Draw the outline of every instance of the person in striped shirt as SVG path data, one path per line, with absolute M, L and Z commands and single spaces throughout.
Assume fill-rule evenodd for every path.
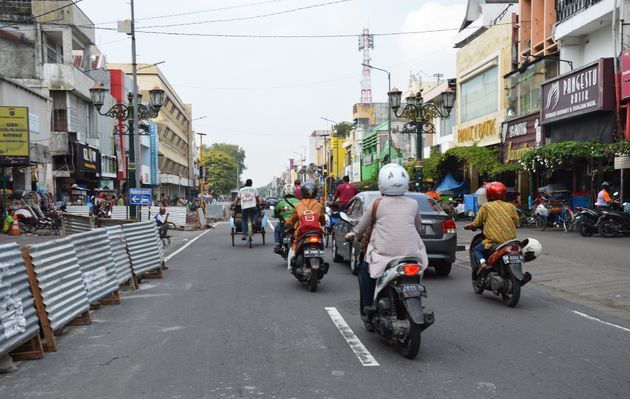
M 490 255 L 489 250 L 494 246 L 512 240 L 516 239 L 516 228 L 520 226 L 520 223 L 516 208 L 513 204 L 503 201 L 506 196 L 506 188 L 504 184 L 500 182 L 492 182 L 486 185 L 486 195 L 488 202 L 480 208 L 476 217 L 472 223 L 465 226 L 464 229 L 483 228 L 485 240 L 473 249 L 473 254 L 478 261 L 480 266 L 478 270 L 473 270 L 473 281 L 480 272 L 488 266 L 485 258 Z

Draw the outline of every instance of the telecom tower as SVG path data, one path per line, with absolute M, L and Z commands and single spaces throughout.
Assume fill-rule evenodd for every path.
M 372 34 L 369 34 L 369 29 L 364 27 L 362 35 L 359 38 L 359 51 L 363 51 L 363 64 L 361 88 L 361 103 L 372 103 L 371 81 L 370 74 L 370 70 L 369 66 L 371 61 L 370 54 L 370 49 L 374 49 L 374 38 Z

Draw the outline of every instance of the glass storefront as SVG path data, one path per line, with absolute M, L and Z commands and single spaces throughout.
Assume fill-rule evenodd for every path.
M 540 59 L 539 61 L 527 66 L 524 70 L 516 72 L 505 78 L 506 89 L 508 102 L 506 118 L 509 119 L 526 115 L 540 110 L 541 98 L 541 85 L 545 80 L 553 78 L 557 76 L 559 72 L 559 63 L 557 59 Z

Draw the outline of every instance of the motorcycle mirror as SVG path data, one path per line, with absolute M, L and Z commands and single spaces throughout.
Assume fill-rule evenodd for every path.
M 615 197 L 619 196 L 619 192 L 614 192 L 613 195 Z
M 352 221 L 349 216 L 345 213 L 344 212 L 340 212 L 339 215 L 340 219 L 348 223 L 352 223 Z
M 270 210 L 274 210 L 274 206 L 272 205 L 270 205 L 269 208 Z

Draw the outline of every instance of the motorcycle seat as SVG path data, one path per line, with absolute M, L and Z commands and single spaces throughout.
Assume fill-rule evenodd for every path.
M 516 239 L 508 241 L 494 246 L 490 249 L 490 253 L 493 253 L 509 245 L 516 244 L 520 246 L 522 245 L 521 241 L 520 241 Z

